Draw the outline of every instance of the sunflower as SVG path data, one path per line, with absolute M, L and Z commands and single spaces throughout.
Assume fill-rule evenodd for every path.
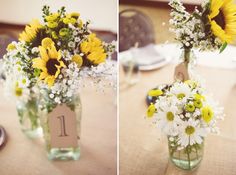
M 60 73 L 62 67 L 66 67 L 64 63 L 61 59 L 61 55 L 60 52 L 57 51 L 53 41 L 49 38 L 46 38 L 42 40 L 42 46 L 39 46 L 40 54 L 40 58 L 37 58 L 33 59 L 33 68 L 36 68 L 41 70 L 42 71 L 40 74 L 39 78 L 40 80 L 44 80 L 48 85 L 50 88 L 53 84 L 54 85 L 55 80 L 58 76 Z
M 81 51 L 86 55 L 86 57 L 91 63 L 96 65 L 101 63 L 104 62 L 105 62 L 107 55 L 103 47 L 102 42 L 99 38 L 98 39 L 94 33 L 93 33 L 89 35 L 86 41 L 82 42 L 80 46 Z
M 29 25 L 27 25 L 25 29 L 19 36 L 19 40 L 22 41 L 28 42 L 32 42 L 36 36 L 40 28 L 41 29 L 43 27 L 37 19 L 33 20 L 32 21 Z
M 232 3 L 234 2 L 231 0 L 211 0 L 210 8 L 210 12 L 209 16 L 208 16 L 211 27 L 211 29 L 214 35 L 219 38 L 222 42 L 228 43 L 232 43 L 236 34 L 236 5 Z

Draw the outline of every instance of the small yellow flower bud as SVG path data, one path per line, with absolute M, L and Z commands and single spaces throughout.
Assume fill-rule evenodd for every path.
M 76 63 L 78 67 L 81 67 L 83 63 L 83 60 L 81 56 L 77 54 L 76 54 L 72 57 L 72 61 Z
M 158 89 L 153 89 L 149 91 L 148 94 L 150 96 L 154 97 L 159 96 L 163 94 L 163 91 Z
M 156 111 L 155 105 L 151 103 L 147 110 L 147 117 L 149 118 L 153 117 L 153 116 Z

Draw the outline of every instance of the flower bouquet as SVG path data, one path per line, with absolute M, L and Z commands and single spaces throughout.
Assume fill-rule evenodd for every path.
M 192 52 L 192 48 L 196 48 L 202 51 L 210 51 L 219 50 L 221 52 L 226 48 L 227 44 L 231 44 L 235 40 L 236 32 L 236 6 L 233 2 L 233 0 L 207 0 L 202 3 L 201 11 L 196 8 L 192 13 L 187 12 L 180 0 L 171 0 L 169 4 L 172 8 L 170 16 L 172 17 L 169 22 L 171 26 L 170 30 L 175 33 L 176 36 L 175 39 L 180 42 L 183 50 L 182 58 L 183 62 L 176 69 L 175 73 L 176 79 L 185 80 L 194 75 L 191 71 L 195 60 L 195 58 Z
M 109 59 L 115 48 L 114 44 L 102 42 L 96 35 L 88 29 L 89 21 L 83 22 L 79 13 L 67 13 L 64 7 L 53 14 L 48 6 L 43 6 L 43 23 L 37 20 L 33 20 L 20 35 L 19 42 L 14 42 L 9 45 L 8 52 L 4 59 L 7 66 L 14 72 L 13 77 L 18 81 L 14 87 L 18 95 L 23 97 L 26 92 L 22 87 L 32 87 L 32 92 L 31 89 L 27 91 L 26 99 L 30 98 L 34 95 L 33 88 L 38 89 L 37 104 L 38 114 L 43 131 L 49 159 L 78 159 L 80 154 L 80 149 L 78 143 L 80 138 L 81 110 L 81 102 L 79 96 L 79 90 L 87 85 L 91 85 L 98 86 L 100 90 L 103 86 L 116 86 L 116 64 Z M 23 86 L 17 79 L 21 73 L 25 78 L 23 82 L 27 85 Z M 8 82 L 9 76 L 10 72 L 6 77 Z M 15 88 L 21 88 L 21 91 L 17 89 Z
M 191 170 L 197 167 L 200 163 L 202 159 L 205 139 L 208 133 L 218 133 L 219 131 L 216 125 L 218 119 L 223 119 L 223 108 L 219 107 L 217 103 L 213 99 L 207 95 L 206 91 L 200 86 L 198 82 L 189 80 L 184 82 L 176 82 L 171 85 L 165 85 L 158 88 L 160 89 L 151 90 L 149 93 L 150 96 L 153 96 L 157 99 L 155 103 L 149 106 L 147 112 L 147 118 L 152 119 L 154 125 L 161 129 L 167 136 L 168 140 L 169 152 L 170 159 L 173 164 L 178 167 L 185 170 Z

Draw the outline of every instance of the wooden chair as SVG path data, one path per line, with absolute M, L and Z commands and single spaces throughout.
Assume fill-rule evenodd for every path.
M 148 17 L 143 13 L 137 10 L 133 9 L 126 9 L 128 10 L 121 11 L 119 15 L 119 51 L 124 51 L 136 45 L 138 45 L 138 47 L 142 47 L 147 45 L 151 43 L 155 43 L 155 37 L 154 33 L 153 24 L 149 17 Z

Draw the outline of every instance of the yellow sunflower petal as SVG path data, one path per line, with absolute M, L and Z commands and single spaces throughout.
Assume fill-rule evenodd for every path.
M 214 21 L 212 21 L 211 24 L 211 28 L 214 35 L 220 38 L 220 40 L 224 41 L 222 42 L 232 43 L 232 37 L 227 35 L 226 34 L 224 30 Z
M 30 24 L 31 27 L 35 29 L 38 29 L 43 27 L 38 19 L 33 19 Z
M 80 48 L 83 53 L 87 54 L 90 50 L 91 47 L 90 46 L 88 42 L 86 41 L 85 41 L 81 43 Z
M 46 77 L 50 75 L 46 72 L 48 71 L 44 71 L 42 72 L 41 73 L 39 79 L 42 80 L 46 78 Z
M 54 77 L 57 78 L 60 73 L 60 66 L 56 66 L 57 68 L 57 70 Z
M 40 55 L 42 59 L 46 62 L 50 59 L 49 58 L 47 52 L 45 48 L 41 46 L 39 46 Z
M 45 82 L 47 83 L 49 87 L 52 87 L 53 86 L 55 81 L 55 77 L 53 76 L 47 76 L 49 77 L 45 78 Z
M 223 1 L 221 0 L 212 0 L 211 3 L 211 11 L 212 9 L 210 16 L 210 18 L 213 18 L 217 16 L 219 12 L 220 7 L 223 5 Z
M 60 68 L 64 67 L 65 69 L 66 67 L 66 66 L 63 61 L 60 61 Z
M 50 48 L 48 48 L 48 53 L 50 58 L 53 59 L 57 59 L 58 57 L 58 53 L 55 46 L 53 45 L 52 44 Z
M 46 63 L 43 59 L 39 58 L 36 58 L 32 60 L 33 64 L 32 67 L 35 68 L 42 69 L 46 67 Z

